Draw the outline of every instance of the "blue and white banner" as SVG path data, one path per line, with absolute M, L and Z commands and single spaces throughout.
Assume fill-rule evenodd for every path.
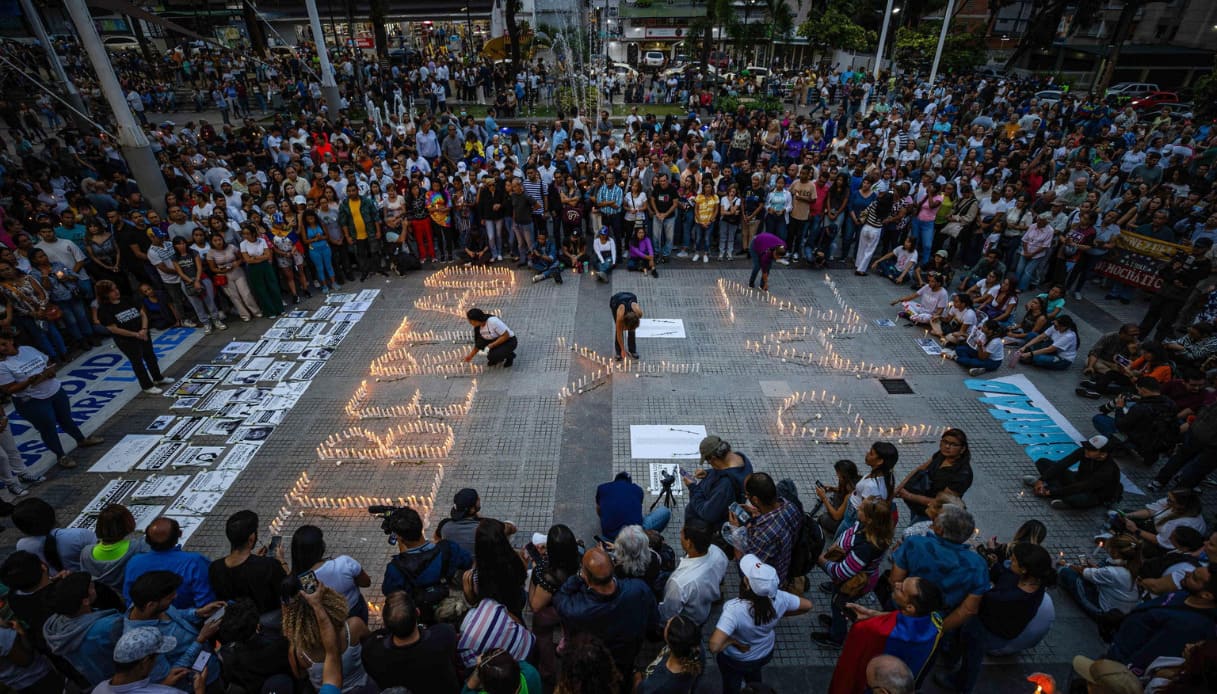
M 104 347 L 93 350 L 65 367 L 59 372 L 58 377 L 71 402 L 73 419 L 87 436 L 99 431 L 106 421 L 140 393 L 141 388 L 128 360 L 111 342 Z M 55 460 L 30 424 L 14 412 L 9 412 L 10 426 L 25 465 L 40 473 L 54 464 Z M 202 331 L 188 328 L 173 328 L 154 336 L 153 345 L 161 368 L 164 372 L 203 337 Z M 65 451 L 72 451 L 76 442 L 65 434 L 60 434 Z

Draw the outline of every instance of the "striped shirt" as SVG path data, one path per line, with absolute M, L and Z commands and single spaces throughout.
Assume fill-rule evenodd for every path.
M 877 548 L 868 541 L 862 532 L 860 522 L 856 522 L 844 532 L 838 544 L 847 554 L 839 561 L 827 561 L 823 568 L 834 584 L 840 585 L 856 574 L 863 572 L 871 576 L 873 589 L 873 581 L 885 552 Z
M 506 608 L 493 599 L 483 598 L 465 615 L 462 623 L 457 648 L 462 665 L 466 668 L 475 667 L 479 656 L 499 648 L 505 649 L 516 661 L 524 660 L 532 649 L 535 641 L 534 635 L 521 624 L 513 620 Z
M 542 180 L 532 181 L 526 179 L 522 181 L 522 186 L 527 196 L 537 202 L 538 207 L 542 207 L 548 187 L 544 185 Z M 542 210 L 536 209 L 533 211 L 538 213 Z

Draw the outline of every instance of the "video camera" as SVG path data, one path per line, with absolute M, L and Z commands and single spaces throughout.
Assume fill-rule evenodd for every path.
M 396 544 L 396 539 L 393 535 L 390 525 L 390 519 L 395 512 L 402 510 L 407 507 L 401 507 L 385 505 L 374 505 L 367 508 L 368 513 L 381 519 L 381 529 L 384 534 L 388 536 L 390 544 Z

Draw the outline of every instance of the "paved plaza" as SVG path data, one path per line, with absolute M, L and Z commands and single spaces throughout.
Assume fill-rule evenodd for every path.
M 977 518 L 979 538 L 1008 538 L 1025 519 L 1041 518 L 1049 525 L 1047 544 L 1054 555 L 1087 553 L 1103 511 L 1058 512 L 1021 490 L 1020 477 L 1033 469 L 1024 447 L 1002 428 L 963 369 L 921 351 L 922 329 L 878 326 L 875 320 L 896 318 L 889 302 L 904 291 L 881 279 L 792 267 L 775 267 L 768 296 L 748 290 L 745 261 L 701 266 L 679 263 L 662 267 L 659 279 L 618 271 L 609 286 L 569 273 L 565 284 L 531 283 L 523 270 L 465 276 L 456 270 L 424 270 L 399 279 L 373 278 L 343 291 L 381 290 L 304 391 L 187 542 L 187 547 L 217 558 L 227 551 L 222 520 L 235 510 L 256 509 L 265 525 L 287 536 L 303 522 L 322 526 L 332 552 L 354 555 L 374 579 L 365 597 L 377 605 L 382 570 L 393 550 L 364 505 L 405 500 L 432 512 L 429 529 L 446 513 L 454 492 L 466 485 L 480 490 L 484 514 L 516 522 L 523 538 L 563 521 L 589 542 L 596 529 L 594 487 L 624 469 L 646 488 L 656 459 L 634 459 L 630 427 L 656 424 L 676 429 L 703 426 L 749 456 L 758 469 L 796 482 L 805 504 L 814 502 L 814 482 L 833 480 L 832 463 L 842 457 L 860 461 L 873 439 L 899 441 L 898 477 L 930 457 L 942 427 L 961 427 L 969 435 L 976 481 L 965 499 Z M 156 417 L 216 415 L 171 408 L 172 398 L 140 395 L 99 428 L 108 445 L 78 453 L 79 470 L 59 473 L 33 491 L 59 508 L 65 524 L 111 479 L 145 479 L 147 471 L 91 473 L 88 468 L 126 434 L 144 435 Z M 979 691 L 1028 691 L 1024 676 L 1038 670 L 1064 675 L 1074 654 L 1094 655 L 1103 650 L 1094 627 L 1060 591 L 1053 591 L 1058 620 L 1043 644 L 1017 658 L 992 663 Z M 782 622 L 775 657 L 764 676 L 782 691 L 823 691 L 838 654 L 809 641 L 814 615 Z M 608 297 L 617 290 L 637 293 L 647 318 L 680 321 L 685 335 L 639 339 L 642 361 L 625 370 L 604 371 L 613 345 Z M 482 356 L 470 368 L 454 356 L 468 349 L 463 309 L 474 305 L 500 314 L 521 340 L 513 369 L 485 368 Z M 1078 368 L 1064 374 L 1034 370 L 1008 363 L 991 378 L 1023 375 L 1072 426 L 1088 437 L 1095 403 L 1073 396 Z M 255 321 L 204 337 L 167 371 L 179 378 L 193 365 L 211 363 L 228 343 L 290 336 L 298 322 L 272 328 L 270 321 Z M 1065 307 L 1078 320 L 1083 352 L 1100 336 L 1141 309 L 1085 300 Z M 298 306 L 306 320 L 335 313 L 318 296 Z M 229 447 L 225 437 L 194 433 L 189 445 Z M 879 376 L 905 380 L 912 393 L 889 394 Z M 1146 470 L 1125 464 L 1125 474 L 1135 485 L 1148 481 Z M 677 547 L 684 497 L 666 536 Z M 816 612 L 827 611 L 827 597 L 812 589 Z M 18 534 L 11 528 L 3 537 L 10 549 Z M 705 690 L 717 689 L 718 677 L 709 677 Z M 164 471 L 184 475 L 197 467 Z

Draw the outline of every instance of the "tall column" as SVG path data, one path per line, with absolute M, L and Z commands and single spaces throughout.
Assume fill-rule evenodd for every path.
M 132 113 L 121 86 L 95 27 L 92 18 L 84 0 L 65 0 L 65 6 L 77 30 L 77 34 L 97 76 L 101 91 L 113 112 L 117 128 L 118 143 L 122 150 L 126 161 L 145 199 L 161 213 L 165 213 L 165 195 L 168 191 L 164 178 L 146 135 Z
M 46 54 L 48 62 L 55 77 L 62 84 L 65 91 L 65 98 L 79 113 L 71 113 L 71 118 L 82 131 L 88 131 L 93 127 L 86 118 L 89 114 L 87 107 L 77 88 L 67 75 L 47 33 L 40 14 L 33 5 L 32 0 L 20 0 L 23 10 L 36 37 L 41 44 Z
M 329 107 L 328 111 L 331 122 L 337 121 L 341 101 L 332 66 L 330 62 L 323 32 L 315 0 L 306 0 L 306 5 L 310 21 L 310 25 L 319 59 L 321 74 L 321 87 L 323 95 Z
M 875 64 L 873 70 L 873 77 L 878 80 L 883 60 L 884 49 L 889 31 L 889 27 L 892 15 L 894 0 L 887 0 L 881 31 L 875 58 Z
M 938 70 L 949 26 L 953 12 L 955 0 L 948 0 L 947 6 L 944 15 L 938 43 L 936 49 L 929 78 L 929 82 L 932 91 Z

